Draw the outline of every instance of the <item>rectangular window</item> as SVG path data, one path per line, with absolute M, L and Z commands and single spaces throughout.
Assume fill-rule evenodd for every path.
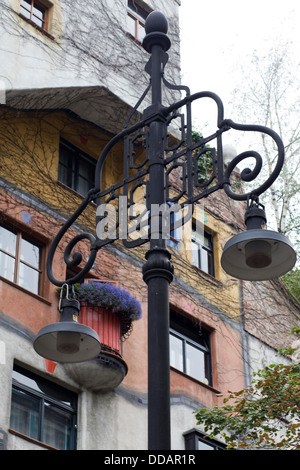
M 142 41 L 145 35 L 145 21 L 148 15 L 146 11 L 134 1 L 128 0 L 127 21 L 127 30 L 130 35 L 139 42 L 143 42 Z
M 214 439 L 211 439 L 207 436 L 196 429 L 191 429 L 193 430 L 188 431 L 183 434 L 185 442 L 185 450 L 226 450 L 226 445 Z
M 33 293 L 41 295 L 42 285 L 41 279 L 42 277 L 42 246 L 30 240 L 20 231 L 12 231 L 0 225 L 0 276 L 1 276 Z
M 170 322 L 170 365 L 175 368 L 198 380 L 207 384 L 212 385 L 211 370 L 210 337 L 209 331 L 200 326 L 195 322 L 185 317 L 179 315 L 175 312 L 171 311 Z
M 213 244 L 213 239 L 212 235 L 204 231 L 196 230 L 196 224 L 193 224 L 192 231 L 192 241 L 191 239 L 192 247 L 192 264 L 196 266 L 205 272 L 213 276 L 214 276 L 215 272 L 214 267 Z
M 96 166 L 96 160 L 95 160 L 74 146 L 61 139 L 59 151 L 59 156 L 58 179 L 61 182 L 74 190 L 83 196 L 87 194 L 90 189 L 94 187 L 95 172 Z
M 77 408 L 77 395 L 74 393 L 43 378 L 17 366 L 15 366 L 13 371 L 10 428 L 19 433 L 32 438 L 60 450 L 71 450 L 76 449 L 76 430 Z
M 42 29 L 46 31 L 47 29 L 47 20 L 48 8 L 41 3 L 35 0 L 20 0 L 20 14 L 25 18 L 29 20 L 37 26 Z

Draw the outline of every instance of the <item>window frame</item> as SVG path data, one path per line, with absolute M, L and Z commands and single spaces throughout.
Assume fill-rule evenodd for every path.
M 44 438 L 45 426 L 45 412 L 50 404 L 55 410 L 60 410 L 69 415 L 71 422 L 70 441 L 70 445 L 67 450 L 76 450 L 77 432 L 78 399 L 77 394 L 55 383 L 16 364 L 15 363 L 13 370 L 25 377 L 39 382 L 39 384 L 44 384 L 46 388 L 51 383 L 51 387 L 59 393 L 63 391 L 67 392 L 72 398 L 73 402 L 69 405 L 60 400 L 48 395 L 45 393 L 34 389 L 24 383 L 18 381 L 12 376 L 12 388 L 10 414 L 10 426 L 9 431 L 28 440 L 39 443 L 44 446 L 55 449 L 52 445 L 47 443 Z M 14 393 L 20 394 L 20 392 L 25 394 L 25 396 L 36 400 L 38 405 L 38 439 L 24 433 L 19 430 L 12 427 L 13 411 L 13 399 Z M 30 408 L 25 408 L 29 411 L 30 411 Z
M 197 340 L 196 325 L 192 320 L 172 310 L 170 312 L 170 320 L 169 335 L 178 338 L 182 343 L 182 370 L 171 364 L 171 355 L 170 358 L 170 366 L 179 371 L 185 374 L 189 377 L 203 384 L 211 386 L 213 385 L 212 374 L 211 345 L 211 332 L 206 328 L 201 327 L 201 330 L 203 338 L 202 342 L 207 344 L 201 344 L 201 342 Z M 200 380 L 199 378 L 195 377 L 188 372 L 187 361 L 188 357 L 187 350 L 187 345 L 191 346 L 198 351 L 200 351 L 204 354 L 203 367 L 205 378 L 207 380 Z M 170 342 L 170 353 L 171 351 L 171 340 Z
M 87 196 L 79 191 L 79 179 L 80 175 L 79 171 L 80 163 L 83 159 L 87 161 L 94 166 L 94 170 L 96 170 L 97 160 L 92 157 L 91 156 L 63 138 L 60 138 L 59 147 L 58 172 L 57 177 L 59 182 L 74 191 L 82 197 Z M 61 148 L 63 147 L 67 148 L 72 154 L 72 164 L 70 167 L 69 162 L 67 167 L 62 163 L 61 158 Z M 60 168 L 63 167 L 67 169 L 67 182 L 64 182 L 62 178 L 60 178 Z M 92 181 L 87 180 L 91 188 L 94 187 L 94 179 L 95 173 L 94 171 Z M 71 183 L 70 180 L 70 176 L 69 171 L 71 174 Z M 73 182 L 73 177 L 74 179 L 74 185 Z
M 226 444 L 223 443 L 215 439 L 211 439 L 205 434 L 199 431 L 199 430 L 195 428 L 190 430 L 183 433 L 185 444 L 185 450 L 226 450 Z M 198 444 L 200 442 L 204 443 L 207 447 L 211 447 L 211 449 L 199 449 Z
M 48 32 L 49 7 L 44 3 L 40 1 L 34 0 L 30 0 L 30 9 L 26 8 L 23 3 L 22 0 L 20 0 L 20 9 L 19 13 L 21 16 L 23 18 L 31 24 L 33 25 L 40 30 L 44 32 Z M 42 19 L 39 18 L 34 14 L 34 7 L 38 7 L 44 10 Z M 28 18 L 22 13 L 21 9 L 24 9 L 26 11 L 30 14 L 30 18 Z M 32 18 L 34 17 L 38 18 L 41 22 L 42 22 L 42 26 L 41 26 Z
M 150 12 L 140 6 L 137 1 L 129 0 L 128 0 L 127 5 L 127 17 L 129 16 L 130 18 L 134 20 L 134 35 L 132 35 L 132 33 L 127 30 L 128 34 L 136 41 L 141 44 L 143 39 L 142 37 L 140 40 L 139 33 L 139 25 L 141 25 L 144 29 L 145 27 L 145 22 L 147 17 L 149 13 Z
M 17 226 L 13 227 L 9 224 L 0 224 L 1 227 L 15 235 L 16 239 L 15 247 L 15 252 L 14 254 L 0 248 L 0 252 L 14 260 L 13 276 L 12 280 L 6 277 L 0 273 L 0 278 L 15 285 L 17 287 L 25 290 L 25 291 L 34 295 L 43 296 L 44 294 L 45 266 L 45 259 L 46 253 L 45 244 L 37 238 L 30 235 L 24 230 Z M 38 279 L 37 292 L 26 287 L 19 283 L 19 276 L 21 264 L 28 267 L 38 273 Z M 39 249 L 39 264 L 38 268 L 32 265 L 26 261 L 21 259 L 21 250 L 22 240 L 23 240 L 29 243 L 33 246 Z
M 200 239 L 199 234 L 197 237 L 197 229 L 196 224 L 194 221 L 192 224 L 192 232 L 191 237 L 192 247 L 192 251 L 194 250 L 194 246 L 197 246 L 198 260 L 195 264 L 192 257 L 192 264 L 207 274 L 211 275 L 211 276 L 215 277 L 215 270 L 214 249 L 214 245 L 213 234 L 204 229 L 202 234 L 207 241 L 207 245 Z M 207 255 L 207 259 L 208 269 L 203 266 L 201 260 L 201 255 L 204 251 Z

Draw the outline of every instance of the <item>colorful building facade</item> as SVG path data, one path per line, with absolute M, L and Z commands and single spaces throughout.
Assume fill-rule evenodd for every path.
M 46 360 L 34 351 L 33 342 L 41 328 L 59 320 L 59 292 L 46 275 L 46 261 L 53 238 L 93 185 L 96 162 L 104 147 L 124 125 L 126 117 L 147 85 L 147 75 L 143 70 L 148 57 L 141 45 L 144 20 L 151 10 L 161 9 L 168 19 L 172 46 L 167 74 L 174 83 L 180 82 L 178 24 L 180 1 L 117 1 L 112 8 L 108 1 L 90 2 L 83 12 L 78 2 L 62 2 L 15 1 L 2 1 L 5 13 L 1 26 L 6 47 L 1 60 L 5 94 L 0 110 L 0 385 L 2 401 L 0 409 L 0 445 L 5 449 L 65 449 L 132 450 L 147 449 L 147 400 L 148 388 L 147 365 L 147 290 L 142 271 L 148 244 L 129 250 L 118 240 L 100 249 L 95 263 L 83 282 L 106 282 L 126 290 L 141 303 L 142 315 L 122 337 L 120 349 L 107 345 L 111 349 L 95 359 L 78 365 L 56 363 Z M 224 448 L 222 441 L 207 441 L 202 429 L 195 424 L 194 409 L 221 404 L 229 390 L 239 390 L 248 384 L 253 371 L 275 356 L 281 342 L 275 334 L 276 325 L 280 325 L 280 340 L 285 341 L 299 314 L 299 306 L 292 301 L 281 282 L 249 283 L 230 278 L 221 268 L 220 260 L 223 246 L 231 235 L 244 228 L 244 207 L 220 191 L 198 203 L 193 219 L 171 235 L 168 245 L 174 267 L 174 279 L 170 286 L 170 361 L 172 450 Z M 56 277 L 63 280 L 75 274 L 64 262 L 63 253 L 72 236 L 86 231 L 95 232 L 96 208 L 92 202 L 64 239 L 54 258 L 53 269 Z M 121 145 L 110 154 L 103 171 L 103 184 L 109 186 L 120 178 L 123 150 Z M 165 101 L 170 104 L 178 95 L 177 91 L 167 90 Z M 79 245 L 84 257 L 88 256 L 89 245 L 84 239 Z M 279 312 L 275 322 L 272 313 L 276 307 Z M 176 193 L 176 178 L 170 183 Z M 106 322 L 101 331 L 111 327 Z

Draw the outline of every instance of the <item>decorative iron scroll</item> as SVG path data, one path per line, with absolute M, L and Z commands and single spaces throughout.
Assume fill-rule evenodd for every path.
M 188 87 L 171 85 L 165 78 L 163 74 L 167 54 L 162 55 L 162 79 L 165 87 L 185 93 L 185 97 L 172 105 L 156 107 L 151 106 L 144 111 L 143 119 L 135 124 L 129 125 L 131 118 L 146 97 L 151 87 L 150 83 L 127 119 L 124 130 L 110 140 L 102 152 L 97 163 L 95 175 L 95 186 L 88 194 L 76 211 L 68 220 L 56 236 L 50 249 L 47 264 L 48 277 L 53 284 L 61 286 L 65 283 L 71 284 L 77 282 L 90 270 L 95 260 L 97 251 L 102 247 L 118 239 L 122 240 L 124 245 L 129 248 L 148 242 L 150 237 L 149 227 L 151 223 L 151 207 L 149 207 L 149 174 L 150 164 L 147 151 L 149 144 L 149 126 L 156 121 L 164 122 L 163 146 L 164 150 L 163 162 L 165 169 L 165 204 L 175 204 L 181 208 L 188 206 L 191 210 L 172 225 L 171 229 L 184 224 L 192 215 L 194 203 L 214 192 L 222 188 L 230 198 L 237 200 L 246 200 L 256 198 L 270 187 L 277 177 L 283 165 L 284 159 L 284 146 L 279 136 L 272 130 L 263 126 L 239 124 L 224 118 L 223 103 L 217 95 L 211 92 L 199 92 L 191 95 Z M 264 183 L 249 193 L 242 194 L 233 192 L 231 188 L 231 176 L 238 163 L 250 157 L 255 160 L 254 170 L 246 169 L 241 172 L 241 179 L 246 182 L 254 181 L 262 169 L 262 156 L 255 151 L 244 152 L 235 157 L 225 169 L 223 159 L 222 134 L 230 129 L 249 132 L 258 132 L 269 135 L 275 142 L 278 152 L 276 165 L 273 172 Z M 71 253 L 78 242 L 85 239 L 90 242 L 90 256 L 83 269 L 76 275 L 66 281 L 60 281 L 55 278 L 52 271 L 53 256 L 58 245 L 64 235 L 93 200 L 97 206 L 97 227 L 106 217 L 108 204 L 116 208 L 116 219 L 111 229 L 107 230 L 105 237 L 84 233 L 76 236 L 67 246 L 64 257 L 66 265 L 70 268 L 78 267 L 82 260 L 82 256 L 79 252 Z M 203 98 L 213 99 L 217 107 L 217 130 L 213 134 L 203 138 L 194 144 L 192 136 L 192 102 Z M 122 178 L 108 188 L 102 188 L 104 165 L 111 150 L 121 142 L 124 149 Z M 204 155 L 210 160 L 211 166 L 208 180 L 202 180 L 199 174 L 198 163 Z M 128 240 L 122 227 L 122 222 L 127 223 L 124 219 L 124 212 L 134 230 L 143 234 L 140 238 Z M 180 134 L 173 144 L 169 138 L 173 122 L 179 123 Z M 139 204 L 145 209 L 136 215 L 136 194 L 143 195 L 143 201 Z M 217 147 L 212 149 L 207 144 L 216 139 Z M 151 59 L 146 66 L 146 72 L 151 73 Z M 130 226 L 126 233 L 130 235 Z M 178 185 L 173 184 L 174 179 Z

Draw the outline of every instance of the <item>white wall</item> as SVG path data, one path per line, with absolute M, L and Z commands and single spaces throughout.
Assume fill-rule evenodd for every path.
M 3 12 L 0 21 L 1 46 L 0 51 L 0 80 L 14 90 L 51 88 L 104 86 L 131 106 L 134 105 L 148 83 L 148 77 L 143 70 L 149 56 L 142 47 L 126 37 L 127 0 L 91 0 L 82 9 L 82 2 L 70 0 L 54 1 L 50 30 L 54 36 L 53 40 L 47 37 L 19 17 L 19 2 L 15 0 L 0 0 L 0 8 Z M 169 30 L 173 41 L 167 75 L 179 84 L 180 79 L 179 64 L 180 60 L 179 47 L 178 0 L 167 0 L 163 2 L 152 0 L 147 2 L 149 6 L 160 10 L 170 19 Z

